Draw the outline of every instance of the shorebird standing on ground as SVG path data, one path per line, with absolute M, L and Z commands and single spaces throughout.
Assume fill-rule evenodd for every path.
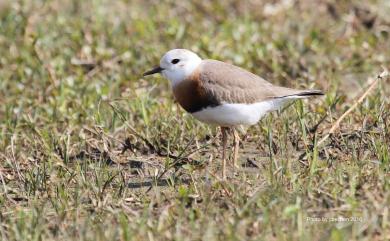
M 233 157 L 233 165 L 237 167 L 237 161 L 239 146 L 239 138 L 236 127 L 240 125 L 254 125 L 266 114 L 271 111 L 279 109 L 285 103 L 292 100 L 314 96 L 323 95 L 323 92 L 319 90 L 299 90 L 283 87 L 273 85 L 260 77 L 239 67 L 220 61 L 207 59 L 203 61 L 197 54 L 185 49 L 174 49 L 169 51 L 161 58 L 159 66 L 142 74 L 145 76 L 160 73 L 171 82 L 174 95 L 177 101 L 185 110 L 193 115 L 197 119 L 203 122 L 220 126 L 222 134 L 222 175 L 224 180 L 226 177 L 226 152 L 227 140 L 229 129 L 232 129 L 234 138 Z

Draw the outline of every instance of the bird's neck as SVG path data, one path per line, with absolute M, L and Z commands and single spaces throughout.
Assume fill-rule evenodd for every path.
M 192 78 L 192 77 L 198 73 L 199 73 L 199 68 L 201 64 L 202 60 L 200 58 L 198 59 L 194 59 L 190 61 L 192 62 L 187 62 L 182 70 L 183 71 L 172 73 L 167 73 L 167 75 L 166 77 L 170 80 L 172 88 L 174 88 L 182 82 Z

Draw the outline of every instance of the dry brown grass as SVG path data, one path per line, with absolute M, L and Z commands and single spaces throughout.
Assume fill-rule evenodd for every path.
M 389 4 L 387 0 L 369 1 L 298 0 L 284 1 L 120 1 L 94 0 L 80 1 L 0 1 L 0 236 L 2 240 L 280 240 L 390 240 L 389 225 L 390 184 L 389 79 L 383 78 L 360 100 L 369 86 L 367 80 L 382 72 L 382 66 L 390 69 L 390 31 Z M 167 81 L 161 78 L 142 79 L 141 74 L 157 62 L 162 53 L 174 47 L 188 47 L 203 57 L 228 61 L 260 75 L 274 83 L 297 88 L 318 88 L 326 91 L 326 97 L 293 104 L 281 112 L 272 114 L 244 133 L 240 159 L 243 168 L 225 182 L 220 181 L 220 159 L 215 128 L 197 122 L 174 103 Z M 325 137 L 337 125 L 332 135 Z

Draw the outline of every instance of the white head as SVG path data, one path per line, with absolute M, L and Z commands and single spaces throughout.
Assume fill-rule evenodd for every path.
M 198 67 L 202 60 L 198 55 L 188 50 L 184 49 L 173 49 L 164 54 L 160 61 L 160 65 L 157 67 L 149 71 L 144 73 L 144 76 L 153 74 L 157 73 L 161 73 L 164 77 L 171 81 L 173 87 L 174 86 L 191 75 L 196 68 Z

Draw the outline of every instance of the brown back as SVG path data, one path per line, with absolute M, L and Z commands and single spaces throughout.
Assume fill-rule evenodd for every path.
M 205 90 L 216 96 L 219 101 L 229 103 L 247 103 L 247 104 L 264 101 L 270 99 L 299 94 L 303 91 L 273 85 L 262 78 L 248 71 L 237 66 L 214 60 L 204 60 L 200 67 L 200 79 L 203 84 Z

